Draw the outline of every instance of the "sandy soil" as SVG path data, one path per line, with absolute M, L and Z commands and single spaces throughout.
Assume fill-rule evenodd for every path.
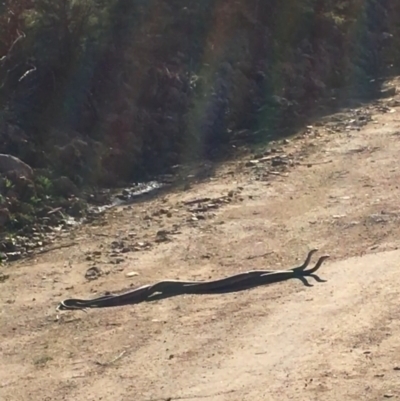
M 248 158 L 227 163 L 219 167 L 214 177 L 183 192 L 178 191 L 147 202 L 113 209 L 101 220 L 73 231 L 59 243 L 66 246 L 0 269 L 11 277 L 0 284 L 0 397 L 1 401 L 92 400 L 132 401 L 208 399 L 213 400 L 376 400 L 384 398 L 400 399 L 400 274 L 400 202 L 400 109 L 396 101 L 385 99 L 344 114 L 331 116 L 310 130 L 310 135 L 300 135 L 284 145 L 285 153 L 302 162 L 289 169 L 288 174 L 270 175 L 266 181 L 254 180 L 261 167 L 245 167 Z M 71 297 L 89 298 L 104 291 L 118 291 L 164 279 L 204 279 L 217 278 L 252 269 L 277 269 L 295 266 L 312 247 L 332 256 L 318 274 L 327 282 L 319 283 L 310 279 L 311 288 L 295 280 L 233 294 L 206 296 L 182 296 L 134 306 L 62 313 L 57 321 L 55 307 L 60 300 Z M 203 213 L 204 219 L 193 219 L 186 201 L 202 197 L 219 198 L 223 196 L 230 199 Z M 372 112 L 372 120 L 358 130 L 347 127 L 333 134 L 330 123 L 365 112 Z M 97 280 L 87 280 L 85 272 L 96 265 L 103 273 Z M 167 230 L 169 240 L 157 242 L 159 230 Z M 134 246 L 139 250 L 128 252 L 116 252 Z

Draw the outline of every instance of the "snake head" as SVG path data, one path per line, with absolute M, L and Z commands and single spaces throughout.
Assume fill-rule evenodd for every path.
M 304 271 L 304 273 L 309 274 L 311 274 L 317 271 L 321 266 L 325 260 L 329 258 L 329 255 L 322 255 L 318 260 L 315 266 L 311 269 Z
M 302 265 L 297 267 L 292 270 L 294 271 L 302 271 L 307 268 L 310 262 L 312 257 L 318 250 L 319 249 L 315 248 L 310 250 L 303 264 Z
M 81 310 L 87 313 L 86 308 L 83 306 L 79 306 L 79 302 L 78 301 L 78 306 L 74 305 L 68 305 L 68 301 L 70 300 L 66 300 L 59 303 L 56 308 L 56 311 L 76 310 Z

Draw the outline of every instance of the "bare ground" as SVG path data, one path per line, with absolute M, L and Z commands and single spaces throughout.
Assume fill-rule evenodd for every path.
M 100 222 L 74 230 L 60 243 L 68 246 L 4 268 L 11 278 L 0 284 L 0 400 L 70 400 L 78 401 L 101 400 L 126 401 L 210 399 L 215 400 L 375 400 L 386 398 L 400 399 L 400 274 L 399 186 L 400 182 L 400 108 L 389 99 L 358 108 L 372 112 L 373 120 L 358 131 L 347 129 L 335 134 L 323 122 L 308 136 L 299 136 L 285 145 L 285 152 L 302 158 L 301 164 L 291 168 L 288 175 L 273 175 L 266 181 L 254 181 L 254 169 L 244 167 L 245 159 L 227 163 L 219 168 L 215 177 L 186 191 L 167 194 L 163 198 L 112 210 Z M 309 282 L 314 287 L 304 287 L 300 281 L 290 281 L 234 294 L 207 296 L 182 296 L 135 306 L 64 313 L 56 320 L 55 306 L 60 300 L 70 297 L 90 298 L 95 293 L 121 290 L 167 278 L 194 279 L 218 278 L 250 269 L 288 268 L 294 265 L 315 247 L 332 256 L 319 273 L 326 283 Z M 204 220 L 193 221 L 184 200 L 226 195 L 232 190 L 231 201 L 210 212 Z M 150 249 L 124 253 L 118 265 L 110 254 L 114 240 L 150 242 Z M 85 271 L 95 264 L 104 274 L 96 280 L 87 281 Z M 155 243 L 158 230 L 168 230 L 170 241 Z M 138 276 L 126 277 L 128 272 L 137 272 Z

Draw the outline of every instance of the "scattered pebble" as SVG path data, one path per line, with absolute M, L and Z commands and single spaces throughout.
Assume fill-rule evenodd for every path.
M 102 275 L 102 271 L 96 266 L 94 266 L 88 269 L 87 270 L 85 274 L 85 278 L 88 280 L 93 280 L 97 279 Z
M 137 272 L 128 272 L 127 274 L 126 272 L 126 277 L 130 277 L 128 278 L 137 276 L 140 274 Z

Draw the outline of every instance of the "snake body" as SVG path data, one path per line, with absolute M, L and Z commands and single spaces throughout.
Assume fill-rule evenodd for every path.
M 311 249 L 302 265 L 291 269 L 283 270 L 254 270 L 241 273 L 225 278 L 209 281 L 192 281 L 170 280 L 161 281 L 151 285 L 145 285 L 121 294 L 111 294 L 102 296 L 89 300 L 77 299 L 75 298 L 67 299 L 59 303 L 56 310 L 83 310 L 87 308 L 101 308 L 128 305 L 151 301 L 184 294 L 217 294 L 240 291 L 262 285 L 280 282 L 293 278 L 300 279 L 305 285 L 309 285 L 305 277 L 319 278 L 314 273 L 320 268 L 322 264 L 329 256 L 327 255 L 321 256 L 313 268 L 307 269 L 313 255 L 318 249 Z

